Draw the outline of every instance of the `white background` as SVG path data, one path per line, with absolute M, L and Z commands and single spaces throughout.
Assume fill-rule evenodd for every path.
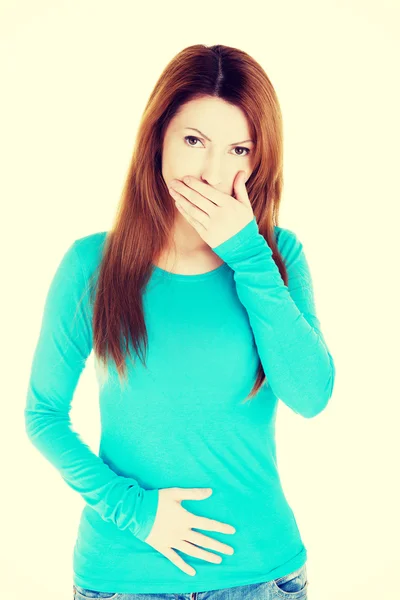
M 327 408 L 314 419 L 304 419 L 280 403 L 277 436 L 281 477 L 308 552 L 309 600 L 341 600 L 391 598 L 399 591 L 394 574 L 400 568 L 399 537 L 399 346 L 398 245 L 399 201 L 399 4 L 394 1 L 365 1 L 184 2 L 84 1 L 2 1 L 0 10 L 1 62 L 1 202 L 2 318 L 1 518 L 1 596 L 8 599 L 72 600 L 72 550 L 83 501 L 33 447 L 25 434 L 23 414 L 30 367 L 48 286 L 61 257 L 74 239 L 110 228 L 130 160 L 137 126 L 151 90 L 166 64 L 184 47 L 197 43 L 230 45 L 246 51 L 262 65 L 278 93 L 284 120 L 285 182 L 279 225 L 295 231 L 305 247 L 312 274 L 318 316 L 337 369 L 334 393 Z M 80 379 L 73 403 L 72 419 L 82 437 L 97 453 L 99 440 L 99 414 L 92 354 Z

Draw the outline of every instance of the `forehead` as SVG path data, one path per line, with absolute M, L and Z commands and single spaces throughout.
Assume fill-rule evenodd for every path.
M 250 128 L 245 114 L 241 108 L 235 105 L 231 104 L 220 98 L 210 97 L 202 97 L 193 99 L 182 105 L 174 117 L 173 122 L 175 128 L 194 127 L 199 129 L 207 135 L 220 137 L 222 139 L 233 136 L 246 136 L 250 137 Z

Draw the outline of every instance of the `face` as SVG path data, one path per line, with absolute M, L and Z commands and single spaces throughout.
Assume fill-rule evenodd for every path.
M 235 176 L 241 170 L 246 171 L 246 182 L 251 174 L 255 143 L 252 139 L 246 117 L 241 109 L 219 98 L 211 97 L 205 97 L 192 100 L 182 106 L 179 111 L 170 122 L 164 136 L 162 152 L 162 174 L 167 187 L 172 179 L 182 180 L 185 175 L 191 175 L 201 180 L 222 192 L 232 195 Z

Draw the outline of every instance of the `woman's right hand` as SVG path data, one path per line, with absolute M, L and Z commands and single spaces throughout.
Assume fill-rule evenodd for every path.
M 235 528 L 225 523 L 196 515 L 182 507 L 180 502 L 184 500 L 201 500 L 208 497 L 212 491 L 208 488 L 182 488 L 175 487 L 159 489 L 159 499 L 157 511 L 154 523 L 150 532 L 144 541 L 165 556 L 180 569 L 190 575 L 195 575 L 196 571 L 185 562 L 178 553 L 173 550 L 173 547 L 185 553 L 213 563 L 222 563 L 222 558 L 214 553 L 203 550 L 198 546 L 204 546 L 229 555 L 234 554 L 234 549 L 230 546 L 201 533 L 190 529 L 193 527 L 206 530 L 230 534 L 236 532 Z

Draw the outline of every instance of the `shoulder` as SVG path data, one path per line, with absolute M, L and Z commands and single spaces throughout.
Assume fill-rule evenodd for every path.
M 79 238 L 74 240 L 71 245 L 71 251 L 75 252 L 85 272 L 89 274 L 94 271 L 100 262 L 102 257 L 104 247 L 108 232 L 106 230 L 101 232 L 96 232 Z
M 100 232 L 96 232 L 79 238 L 74 241 L 73 244 L 75 246 L 79 253 L 84 254 L 89 253 L 93 251 L 97 251 L 102 248 L 105 242 L 108 231 L 104 231 Z
M 298 236 L 295 232 L 289 229 L 277 226 L 274 226 L 275 237 L 277 245 L 279 252 L 285 261 L 293 262 L 303 251 L 303 245 Z

